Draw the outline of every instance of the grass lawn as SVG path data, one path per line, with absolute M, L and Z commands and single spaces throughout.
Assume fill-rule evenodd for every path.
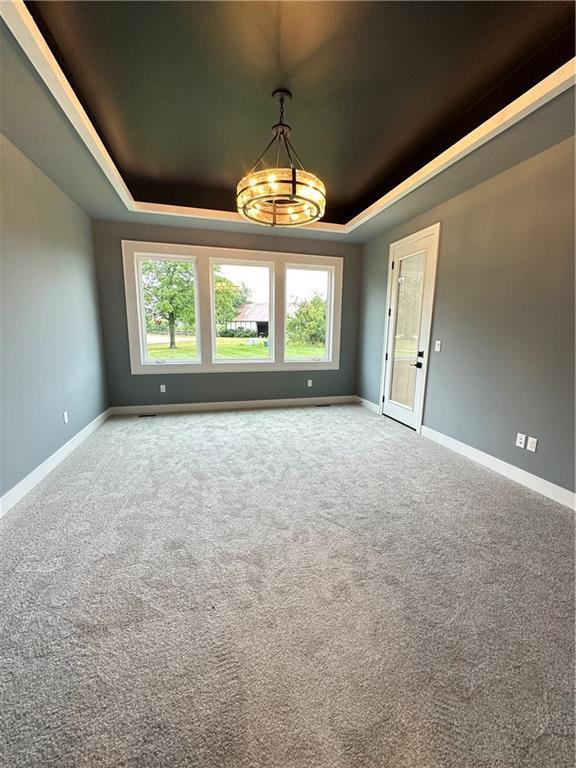
M 244 359 L 267 359 L 270 350 L 265 345 L 262 339 L 224 338 L 216 338 L 217 358 Z M 185 340 L 177 341 L 176 349 L 170 349 L 167 342 L 148 344 L 148 357 L 152 360 L 184 360 L 195 359 L 197 352 L 196 340 L 189 337 Z M 311 359 L 324 357 L 325 352 L 324 346 L 304 345 L 289 345 L 287 349 L 287 359 Z
M 197 354 L 197 349 L 196 341 L 177 341 L 177 347 L 170 350 L 168 342 L 158 343 L 149 343 L 147 346 L 149 359 L 154 360 L 171 360 L 194 359 Z
M 297 359 L 322 359 L 326 357 L 326 350 L 324 345 L 300 345 L 288 344 L 286 351 L 286 360 Z

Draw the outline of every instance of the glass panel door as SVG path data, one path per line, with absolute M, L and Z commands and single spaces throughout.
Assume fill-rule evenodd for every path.
M 395 321 L 391 360 L 392 371 L 391 377 L 390 400 L 411 410 L 414 409 L 417 375 L 421 363 L 418 353 L 421 320 L 425 262 L 425 250 L 398 260 L 397 299 L 395 310 Z

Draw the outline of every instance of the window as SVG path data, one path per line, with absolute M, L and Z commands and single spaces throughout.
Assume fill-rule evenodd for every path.
M 273 336 L 273 318 L 270 311 L 271 283 L 273 274 L 272 265 L 241 264 L 232 262 L 212 262 L 212 297 L 214 316 L 214 361 L 250 360 L 269 361 L 273 360 L 272 350 Z
M 133 374 L 168 373 L 339 369 L 342 258 L 205 247 L 122 241 L 122 247 L 131 370 Z
M 161 362 L 174 360 L 185 361 L 199 360 L 199 351 L 196 330 L 195 262 L 181 259 L 157 258 L 142 258 L 139 263 L 141 294 L 145 333 L 145 361 L 150 362 Z
M 286 271 L 285 343 L 285 360 L 296 360 L 323 361 L 330 358 L 329 350 L 330 332 L 329 322 L 331 315 L 331 270 L 302 266 L 287 266 Z

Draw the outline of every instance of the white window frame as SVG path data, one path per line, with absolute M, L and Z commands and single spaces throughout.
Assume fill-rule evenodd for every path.
M 342 257 L 332 257 L 303 254 L 122 240 L 122 251 L 131 371 L 132 375 L 185 374 L 222 372 L 296 371 L 338 370 L 340 366 L 340 347 L 343 261 Z M 214 355 L 215 341 L 215 315 L 212 286 L 213 278 L 214 263 L 226 263 L 271 266 L 270 317 L 271 360 L 216 360 Z M 146 361 L 146 336 L 139 270 L 140 260 L 156 258 L 192 261 L 195 265 L 196 325 L 198 360 L 182 362 Z M 329 358 L 321 361 L 285 360 L 285 319 L 286 309 L 285 278 L 287 266 L 328 270 L 331 274 L 328 324 L 329 340 Z

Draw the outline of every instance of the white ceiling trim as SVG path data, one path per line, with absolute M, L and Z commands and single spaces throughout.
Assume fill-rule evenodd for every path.
M 134 201 L 130 209 L 139 212 L 173 216 L 183 216 L 189 218 L 195 218 L 217 222 L 230 222 L 253 227 L 255 222 L 248 222 L 236 212 L 216 210 L 166 204 Z M 346 234 L 346 225 L 323 222 L 316 222 L 305 228 L 337 234 Z M 274 229 L 286 231 L 294 229 L 296 227 L 284 227 L 278 226 Z M 301 230 L 302 226 L 297 228 Z
M 23 0 L 0 1 L 0 15 L 53 96 L 100 167 L 116 192 L 129 211 L 217 222 L 227 222 L 243 226 L 252 226 L 235 212 L 142 202 L 134 200 L 120 173 L 25 5 Z M 530 89 L 354 217 L 345 224 L 317 222 L 306 228 L 336 235 L 348 235 L 439 174 L 532 113 L 574 85 L 576 81 L 576 59 L 575 57 Z M 291 228 L 277 227 L 287 231 Z
M 129 208 L 133 199 L 118 170 L 72 88 L 41 34 L 23 0 L 11 0 L 11 2 L 0 2 L 0 15 L 5 22 L 26 55 L 39 74 L 51 93 L 106 176 L 125 205 Z
M 574 57 L 461 139 L 349 221 L 346 225 L 348 232 L 352 232 L 363 224 L 463 158 L 508 129 L 574 85 L 576 81 L 576 59 Z

